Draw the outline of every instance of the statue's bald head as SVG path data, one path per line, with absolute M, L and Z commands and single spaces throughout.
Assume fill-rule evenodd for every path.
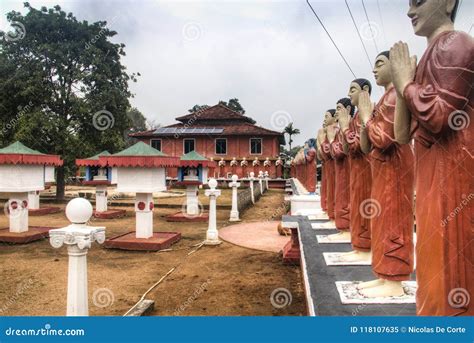
M 411 19 L 414 32 L 417 36 L 431 37 L 439 28 L 448 24 L 453 24 L 456 18 L 459 5 L 459 0 L 409 0 L 409 10 L 407 14 L 410 19 Z

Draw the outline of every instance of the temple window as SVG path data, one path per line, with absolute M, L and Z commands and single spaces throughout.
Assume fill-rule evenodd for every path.
M 262 139 L 260 138 L 251 138 L 250 141 L 250 153 L 253 154 L 262 154 Z
M 216 155 L 226 155 L 227 153 L 227 139 L 223 138 L 219 138 L 215 140 L 215 151 Z
M 186 154 L 190 152 L 195 150 L 195 139 L 184 139 L 183 142 L 183 146 L 184 154 Z
M 151 142 L 150 143 L 153 148 L 161 151 L 161 139 L 151 139 Z

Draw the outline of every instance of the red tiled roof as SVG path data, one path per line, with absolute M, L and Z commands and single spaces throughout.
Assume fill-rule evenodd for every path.
M 200 120 L 237 120 L 243 122 L 247 122 L 255 125 L 255 120 L 230 109 L 222 104 L 217 104 L 206 109 L 175 118 L 177 121 L 181 121 L 183 123 L 194 121 L 198 122 Z

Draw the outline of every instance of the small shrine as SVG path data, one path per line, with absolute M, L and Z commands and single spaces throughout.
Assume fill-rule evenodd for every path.
M 165 220 L 172 222 L 206 222 L 208 219 L 208 214 L 203 211 L 202 204 L 201 206 L 198 199 L 199 191 L 199 187 L 208 183 L 209 167 L 215 168 L 216 163 L 214 161 L 210 161 L 195 151 L 188 152 L 180 157 L 180 165 L 178 168 L 178 180 L 177 185 L 186 186 L 186 201 L 183 205 L 182 211 L 172 215 L 167 216 Z
M 8 194 L 8 200 L 5 204 L 5 212 L 9 218 L 9 228 L 0 229 L 0 242 L 17 243 L 27 243 L 47 237 L 49 231 L 53 227 L 47 227 L 29 226 L 29 203 L 28 198 L 29 192 L 37 192 L 45 189 L 46 177 L 46 167 L 62 166 L 63 162 L 58 155 L 47 155 L 27 147 L 20 142 L 16 142 L 0 150 L 0 192 Z
M 105 156 L 99 156 L 99 164 L 103 167 L 116 168 L 117 192 L 131 192 L 136 193 L 135 206 L 136 222 L 135 230 L 105 240 L 105 247 L 129 250 L 138 250 L 155 251 L 168 248 L 181 238 L 181 234 L 176 232 L 153 232 L 153 214 L 154 206 L 153 193 L 167 190 L 165 168 L 181 167 L 179 158 L 168 156 L 141 141 L 134 145 L 116 154 Z
M 107 151 L 104 151 L 96 155 L 85 159 L 76 159 L 76 165 L 80 167 L 85 167 L 85 179 L 82 185 L 95 186 L 96 190 L 96 207 L 93 216 L 102 219 L 111 219 L 125 216 L 126 212 L 125 210 L 115 209 L 108 209 L 108 186 L 116 183 L 116 169 L 108 166 L 104 166 L 100 165 L 99 156 L 108 156 L 111 154 Z

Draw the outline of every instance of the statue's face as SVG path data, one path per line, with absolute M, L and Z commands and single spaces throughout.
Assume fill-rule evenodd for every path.
M 411 20 L 415 35 L 429 37 L 437 28 L 446 23 L 451 21 L 450 17 L 450 13 L 448 13 L 448 7 L 452 12 L 453 0 L 409 0 L 409 10 L 407 14 Z
M 348 96 L 350 99 L 353 106 L 358 106 L 359 98 L 362 89 L 357 82 L 351 82 L 349 91 Z
M 344 108 L 344 105 L 340 103 L 337 103 L 336 108 L 335 117 L 336 121 L 338 121 L 340 114 L 341 110 L 345 109 Z
M 331 114 L 330 112 L 326 112 L 325 115 L 323 124 L 323 128 L 327 128 L 326 127 L 335 123 L 335 119 Z
M 392 78 L 390 65 L 390 61 L 386 56 L 382 55 L 381 55 L 377 57 L 373 71 L 375 80 L 376 80 L 377 85 L 381 86 L 385 86 L 391 83 L 392 82 Z

